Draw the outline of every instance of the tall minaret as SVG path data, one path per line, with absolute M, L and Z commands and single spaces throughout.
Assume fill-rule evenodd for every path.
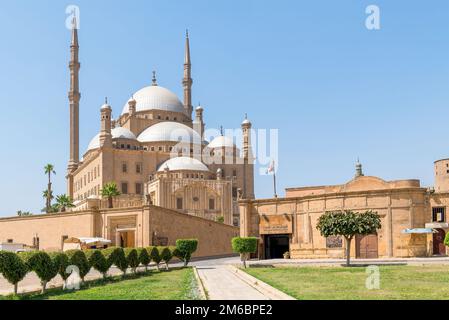
M 185 61 L 184 64 L 184 77 L 183 81 L 184 95 L 184 108 L 190 119 L 192 118 L 193 107 L 192 104 L 192 87 L 193 81 L 191 77 L 191 68 L 190 47 L 189 34 L 187 29 L 186 36 Z
M 73 172 L 78 168 L 79 160 L 79 102 L 81 96 L 79 90 L 79 72 L 80 68 L 79 57 L 78 28 L 76 18 L 74 16 L 72 23 L 71 55 L 71 59 L 69 64 L 70 72 L 70 89 L 69 93 L 70 115 L 70 157 L 68 167 L 68 172 L 69 174 Z

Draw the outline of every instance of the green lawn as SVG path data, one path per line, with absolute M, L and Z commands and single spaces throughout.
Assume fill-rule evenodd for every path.
M 380 290 L 368 290 L 365 285 L 368 275 L 364 267 L 299 267 L 251 268 L 246 270 L 249 274 L 294 297 L 301 300 L 329 300 L 380 299 L 388 300 L 393 299 L 407 299 L 411 300 L 426 299 L 449 299 L 449 266 L 436 265 L 427 265 L 423 266 L 380 266 Z
M 45 295 L 32 295 L 19 297 L 22 299 L 43 300 L 192 300 L 199 299 L 197 284 L 194 276 L 193 269 L 189 268 L 183 269 L 175 269 L 168 271 L 152 271 L 134 278 L 122 280 L 118 277 L 113 278 L 106 281 L 94 281 L 86 284 L 87 288 L 69 293 L 60 289 L 51 290 Z M 14 297 L 8 297 L 10 300 Z

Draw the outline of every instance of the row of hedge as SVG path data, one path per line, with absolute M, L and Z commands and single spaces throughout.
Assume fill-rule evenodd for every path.
M 18 283 L 30 272 L 35 272 L 41 281 L 42 289 L 42 293 L 45 293 L 47 283 L 59 274 L 65 282 L 69 277 L 68 266 L 77 266 L 82 281 L 92 268 L 101 273 L 105 279 L 109 270 L 113 265 L 122 271 L 124 276 L 129 267 L 134 274 L 139 266 L 144 266 L 146 272 L 151 262 L 155 263 L 158 269 L 163 261 L 167 270 L 169 262 L 175 257 L 183 261 L 186 267 L 190 261 L 191 255 L 197 250 L 198 242 L 196 239 L 187 239 L 185 240 L 177 240 L 176 246 L 162 247 L 152 246 L 145 248 L 126 248 L 112 247 L 101 250 L 97 249 L 85 250 L 70 250 L 66 252 L 52 252 L 48 253 L 41 251 L 36 251 L 15 253 L 4 251 L 0 251 L 0 272 L 14 287 L 14 294 L 17 294 Z

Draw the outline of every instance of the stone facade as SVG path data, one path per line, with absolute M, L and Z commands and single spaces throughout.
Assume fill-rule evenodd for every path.
M 382 228 L 376 234 L 365 237 L 358 236 L 352 242 L 351 252 L 354 257 L 371 257 L 376 258 L 430 256 L 447 254 L 441 242 L 449 227 L 446 221 L 446 211 L 449 206 L 449 193 L 421 187 L 418 180 L 385 181 L 379 178 L 359 175 L 344 185 L 293 188 L 287 189 L 285 198 L 253 200 L 240 200 L 240 212 L 241 236 L 258 236 L 260 240 L 258 254 L 259 258 L 269 258 L 273 253 L 279 256 L 279 252 L 274 252 L 270 245 L 276 246 L 290 252 L 292 258 L 343 258 L 345 242 L 337 238 L 325 239 L 316 228 L 318 218 L 327 211 L 350 210 L 358 212 L 373 210 L 380 215 Z M 407 229 L 417 229 L 421 231 L 427 227 L 432 233 L 403 233 Z M 436 172 L 440 173 L 441 162 L 436 162 Z M 278 245 L 280 239 L 287 243 L 287 247 Z M 443 188 L 442 182 L 436 181 L 436 187 Z M 449 171 L 444 170 L 444 175 L 449 176 Z
M 36 238 L 39 244 L 38 249 L 48 251 L 62 251 L 63 240 L 72 237 L 101 237 L 112 240 L 112 245 L 127 247 L 145 247 L 151 245 L 175 245 L 177 239 L 195 238 L 199 240 L 199 248 L 193 257 L 211 257 L 232 255 L 231 241 L 232 237 L 237 236 L 239 232 L 238 228 L 224 224 L 218 223 L 205 219 L 154 206 L 147 206 L 111 209 L 99 209 L 100 205 L 99 201 L 91 200 L 87 209 L 83 211 L 61 214 L 50 214 L 35 216 L 6 218 L 0 219 L 0 242 L 9 242 L 20 243 L 30 246 L 36 245 Z

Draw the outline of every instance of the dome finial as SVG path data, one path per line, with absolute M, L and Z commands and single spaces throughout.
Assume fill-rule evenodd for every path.
M 156 75 L 156 71 L 153 71 L 153 75 L 152 84 L 154 86 L 158 86 L 157 81 Z
M 186 29 L 186 38 L 189 38 L 189 31 L 190 30 Z
M 105 103 L 107 106 L 108 102 L 108 97 L 105 97 Z
M 223 126 L 220 126 L 220 132 L 221 136 L 224 136 L 224 133 Z
M 356 173 L 355 178 L 364 176 L 362 168 L 362 164 L 360 162 L 359 158 L 357 158 L 356 167 Z

